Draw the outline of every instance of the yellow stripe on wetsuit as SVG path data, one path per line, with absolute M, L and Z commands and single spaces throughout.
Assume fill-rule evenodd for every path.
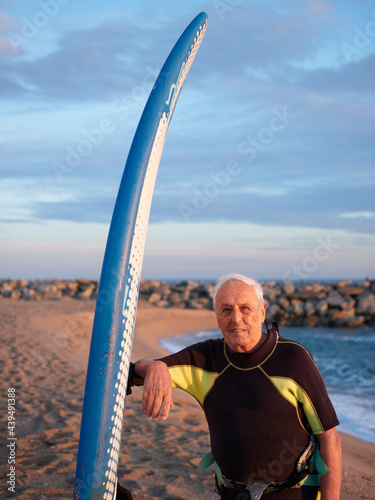
M 210 372 L 191 365 L 175 366 L 168 367 L 172 380 L 172 387 L 183 389 L 195 397 L 202 406 L 205 398 L 207 394 L 213 386 L 216 380 L 222 373 Z
M 303 404 L 303 409 L 313 433 L 318 434 L 325 432 L 317 413 L 308 395 L 301 386 L 291 379 L 283 377 L 270 376 L 260 367 L 262 371 L 274 385 L 282 396 L 298 409 L 298 403 Z

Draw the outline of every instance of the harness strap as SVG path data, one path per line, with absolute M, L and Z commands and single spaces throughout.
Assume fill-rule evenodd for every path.
M 201 474 L 210 466 L 214 463 L 214 458 L 211 450 L 209 453 L 208 453 L 200 460 L 199 465 L 199 469 Z
M 278 482 L 264 482 L 246 483 L 234 481 L 229 479 L 224 476 L 222 477 L 225 479 L 228 486 L 226 487 L 237 489 L 243 491 L 247 489 L 249 490 L 250 498 L 252 500 L 258 500 L 262 497 L 263 493 L 267 492 L 274 491 L 274 492 L 292 488 L 296 486 L 308 476 L 309 472 L 309 468 L 305 466 L 305 468 L 297 473 L 297 472 L 292 473 L 290 477 L 285 480 Z
M 218 486 L 220 487 L 232 488 L 242 490 L 249 490 L 251 500 L 259 500 L 265 491 L 279 491 L 297 486 L 319 486 L 321 476 L 327 473 L 329 469 L 323 460 L 320 454 L 317 440 L 314 434 L 311 434 L 309 443 L 296 462 L 296 467 L 294 471 L 287 479 L 279 482 L 269 482 L 247 483 L 235 481 L 225 477 L 222 473 L 219 466 L 215 461 L 211 451 L 200 460 L 199 467 L 201 474 L 211 465 L 214 463 Z
M 209 453 L 208 453 L 200 460 L 199 465 L 199 469 L 201 474 L 209 467 L 213 464 L 214 464 L 215 473 L 218 480 L 223 486 L 227 487 L 227 483 L 225 478 L 222 474 L 221 470 L 217 463 L 215 461 L 211 450 Z

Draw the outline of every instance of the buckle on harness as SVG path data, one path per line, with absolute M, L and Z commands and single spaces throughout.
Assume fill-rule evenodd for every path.
M 233 487 L 236 489 L 243 491 L 243 495 L 247 497 L 247 490 L 249 491 L 249 495 L 251 500 L 259 500 L 264 492 L 268 487 L 272 483 L 237 483 L 227 478 L 223 477 L 227 484 L 225 487 L 224 485 L 215 474 L 215 490 L 218 495 L 220 495 L 226 487 L 230 488 Z
M 216 466 L 217 465 L 213 458 L 212 453 L 205 457 L 206 460 L 210 455 L 210 461 L 207 461 L 206 466 L 213 462 L 215 463 L 216 480 L 217 492 L 219 495 L 226 488 L 232 488 L 240 490 L 244 492 L 249 492 L 250 500 L 259 500 L 265 492 L 272 491 L 280 491 L 292 488 L 297 487 L 300 482 L 313 472 L 312 461 L 312 457 L 317 445 L 317 441 L 315 436 L 312 433 L 307 446 L 298 458 L 295 465 L 295 469 L 288 478 L 282 481 L 260 482 L 248 483 L 232 480 L 224 476 L 219 469 L 220 474 L 217 473 Z
M 268 487 L 271 483 L 248 483 L 247 485 L 250 495 L 250 499 L 253 500 L 259 500 L 264 492 Z
M 220 495 L 226 487 L 229 488 L 233 488 L 243 492 L 247 496 L 247 490 L 251 500 L 258 500 L 262 497 L 263 493 L 269 489 L 269 486 L 273 484 L 270 482 L 247 483 L 243 483 L 228 479 L 224 476 L 222 476 L 228 486 L 224 486 L 224 485 L 219 478 L 215 475 L 216 492 Z

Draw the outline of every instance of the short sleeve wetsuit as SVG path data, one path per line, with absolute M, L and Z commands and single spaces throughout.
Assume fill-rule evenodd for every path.
M 203 408 L 209 427 L 212 453 L 223 474 L 230 479 L 243 482 L 282 481 L 293 472 L 296 459 L 306 447 L 311 433 L 319 434 L 332 428 L 339 424 L 334 408 L 328 396 L 324 382 L 309 352 L 297 342 L 282 337 L 271 329 L 265 342 L 256 350 L 248 354 L 233 352 L 223 339 L 209 340 L 190 346 L 177 353 L 161 358 L 167 365 L 171 375 L 173 387 L 180 388 L 194 396 Z

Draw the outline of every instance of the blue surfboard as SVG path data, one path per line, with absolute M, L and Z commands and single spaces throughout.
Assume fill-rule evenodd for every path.
M 167 59 L 154 85 L 142 115 L 131 146 L 120 185 L 110 227 L 99 286 L 93 327 L 87 374 L 78 451 L 74 496 L 75 500 L 92 499 L 110 500 L 116 497 L 117 474 L 129 368 L 143 256 L 150 209 L 157 172 L 169 125 L 180 91 L 204 36 L 207 25 L 207 14 L 201 13 L 193 20 L 180 37 Z

